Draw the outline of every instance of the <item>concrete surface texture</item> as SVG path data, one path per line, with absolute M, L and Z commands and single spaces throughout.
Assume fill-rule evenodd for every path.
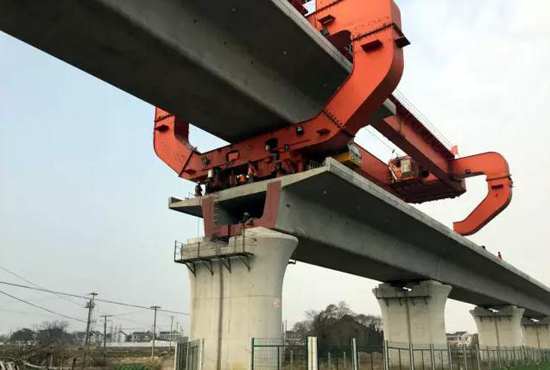
M 497 311 L 493 311 L 485 308 L 478 307 L 470 311 L 476 323 L 479 336 L 479 343 L 481 347 L 489 346 L 490 347 L 519 347 L 526 344 L 521 323 L 525 309 L 510 305 L 501 308 Z
M 298 241 L 295 237 L 267 229 L 260 228 L 247 231 L 244 242 L 247 250 L 254 254 L 250 259 L 250 271 L 243 262 L 236 259 L 232 260 L 230 272 L 219 260 L 212 261 L 213 273 L 208 269 L 205 263 L 196 263 L 196 276 L 190 272 L 191 288 L 191 323 L 190 334 L 191 340 L 204 338 L 203 357 L 203 370 L 222 369 L 248 369 L 250 364 L 250 354 L 251 338 L 282 338 L 282 307 L 281 302 L 283 277 L 289 260 L 296 247 Z M 229 239 L 228 246 L 244 244 L 242 237 Z M 197 241 L 193 239 L 189 247 L 194 247 Z M 209 241 L 205 240 L 200 243 L 208 245 Z M 218 248 L 219 244 L 212 247 Z
M 387 283 L 381 284 L 373 291 L 380 305 L 383 319 L 384 339 L 390 342 L 421 344 L 431 344 L 445 346 L 447 342 L 445 324 L 445 303 L 452 288 L 435 281 L 423 281 L 415 284 L 410 284 L 405 287 L 397 287 Z
M 275 227 L 278 231 L 298 237 L 300 241 L 293 258 L 300 261 L 384 282 L 405 282 L 433 280 L 452 286 L 449 298 L 485 307 L 499 307 L 511 304 L 524 308 L 527 317 L 541 317 L 550 316 L 550 289 L 531 277 L 413 207 L 388 193 L 366 179 L 331 158 L 327 158 L 324 166 L 300 173 L 229 189 L 218 193 L 218 205 L 223 218 L 222 223 L 242 220 L 244 211 L 255 217 L 262 217 L 267 182 L 280 181 L 282 187 Z M 182 201 L 172 198 L 170 202 L 170 209 L 201 217 L 200 198 Z
M 295 122 L 306 120 L 318 113 L 326 101 L 349 74 L 352 65 L 285 0 L 252 1 L 244 0 L 225 1 L 169 0 L 154 2 L 147 0 L 94 0 L 80 1 L 66 0 L 46 1 L 24 0 L 0 0 L 0 30 L 26 42 L 137 97 L 170 112 L 227 141 L 233 141 Z
M 525 345 L 532 348 L 545 349 L 550 349 L 550 322 L 549 317 L 537 322 L 524 318 L 521 322 L 525 340 Z

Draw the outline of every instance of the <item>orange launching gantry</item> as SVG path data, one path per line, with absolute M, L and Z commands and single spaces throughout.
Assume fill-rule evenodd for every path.
M 200 153 L 188 142 L 189 124 L 184 117 L 177 117 L 157 107 L 155 116 L 154 147 L 158 156 L 183 178 L 205 185 L 208 193 L 239 185 L 245 182 L 273 178 L 307 170 L 311 163 L 321 163 L 328 155 L 352 168 L 358 173 L 407 202 L 416 203 L 459 196 L 466 191 L 465 178 L 481 175 L 487 176 L 488 195 L 464 221 L 454 223 L 454 230 L 463 235 L 474 234 L 509 205 L 512 194 L 512 182 L 506 160 L 499 154 L 490 152 L 461 158 L 438 139 L 406 105 L 403 100 L 393 95 L 403 73 L 403 48 L 410 43 L 402 32 L 399 8 L 390 0 L 365 1 L 361 0 L 316 0 L 316 11 L 306 17 L 310 24 L 332 43 L 353 65 L 351 73 L 318 114 L 310 119 L 257 135 L 205 153 Z M 353 141 L 358 131 L 369 124 L 405 152 L 407 156 L 392 159 L 389 164 L 381 161 Z M 299 0 L 292 0 L 292 5 L 305 15 L 302 4 Z

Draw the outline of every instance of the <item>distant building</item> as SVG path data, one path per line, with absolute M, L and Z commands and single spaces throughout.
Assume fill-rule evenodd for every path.
M 461 346 L 463 345 L 470 346 L 478 343 L 478 335 L 474 333 L 474 334 L 469 333 L 466 331 L 459 331 L 452 333 L 446 333 L 448 344 L 452 346 Z
M 90 331 L 88 342 L 91 345 L 101 343 L 103 342 L 103 333 L 102 333 L 98 331 Z M 80 344 L 82 345 L 85 344 L 86 332 L 84 331 L 77 331 L 79 332 L 75 332 L 71 333 L 71 335 L 73 343 Z
M 181 333 L 177 331 L 173 330 L 170 336 L 170 331 L 160 331 L 157 337 L 157 340 L 170 341 L 170 337 L 172 337 L 172 341 L 175 342 L 185 342 L 184 338 L 188 338 L 187 337 L 183 337 Z
M 372 328 L 369 328 L 356 321 L 351 315 L 345 315 L 340 319 L 329 325 L 324 329 L 322 333 L 318 333 L 319 347 L 329 348 L 350 347 L 353 338 L 355 338 L 357 347 L 360 349 L 372 346 L 381 346 L 383 342 L 383 332 Z
M 152 333 L 151 331 L 148 331 L 144 332 L 135 332 L 131 333 L 131 342 L 150 342 L 153 338 Z

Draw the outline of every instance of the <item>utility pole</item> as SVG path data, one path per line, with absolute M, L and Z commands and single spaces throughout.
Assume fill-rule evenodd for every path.
M 172 346 L 172 342 L 173 328 L 173 324 L 174 316 L 170 316 L 171 320 L 170 328 L 169 345 L 169 353 L 171 352 Z
M 152 308 L 154 310 L 154 314 L 153 333 L 152 348 L 151 361 L 154 361 L 155 344 L 156 334 L 156 330 L 157 314 L 157 310 L 161 308 L 160 306 L 151 306 L 151 310 Z
M 86 304 L 86 308 L 88 308 L 88 313 L 86 329 L 84 348 L 84 353 L 83 364 L 84 368 L 86 366 L 89 341 L 91 323 L 92 319 L 92 315 L 93 309 L 95 305 L 94 300 L 98 293 L 94 292 L 93 292 L 89 294 L 91 295 L 90 301 Z
M 104 318 L 104 329 L 103 342 L 103 346 L 104 352 L 106 349 L 106 343 L 107 325 L 107 318 L 112 316 L 113 315 L 108 315 L 104 314 L 106 315 L 102 315 L 100 316 Z

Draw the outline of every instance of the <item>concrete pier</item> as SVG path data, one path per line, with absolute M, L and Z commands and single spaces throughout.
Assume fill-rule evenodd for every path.
M 474 318 L 478 330 L 480 347 L 520 347 L 525 345 L 524 337 L 521 322 L 525 309 L 510 305 L 502 307 L 498 311 L 477 307 L 470 312 Z
M 430 280 L 412 284 L 408 284 L 404 287 L 397 287 L 387 283 L 381 284 L 373 291 L 380 304 L 383 318 L 384 336 L 386 341 L 400 343 L 446 345 L 446 335 L 444 315 L 446 300 L 452 288 L 435 281 Z
M 217 206 L 234 220 L 242 220 L 245 211 L 253 217 L 262 217 L 262 208 L 258 205 L 266 199 L 268 183 L 281 182 L 280 199 L 273 204 L 274 229 L 298 237 L 300 242 L 293 257 L 298 261 L 383 282 L 394 282 L 435 280 L 453 287 L 449 298 L 482 307 L 499 307 L 507 305 L 516 305 L 525 308 L 527 317 L 539 317 L 550 316 L 550 289 L 518 269 L 465 238 L 455 233 L 410 205 L 406 204 L 347 167 L 331 158 L 326 158 L 324 166 L 303 172 L 223 190 L 217 193 Z M 182 200 L 171 198 L 169 205 L 171 209 L 202 218 L 201 198 Z
M 247 369 L 250 364 L 250 354 L 251 338 L 282 338 L 282 321 L 281 300 L 283 279 L 288 262 L 298 243 L 298 238 L 267 229 L 260 228 L 247 230 L 245 236 L 231 238 L 228 243 L 203 239 L 190 240 L 182 249 L 182 262 L 188 264 L 191 283 L 191 323 L 190 340 L 203 339 L 202 370 L 225 369 Z
M 521 323 L 525 340 L 525 345 L 532 348 L 543 349 L 550 349 L 550 319 L 547 317 L 543 319 L 538 321 L 534 321 L 527 318 L 522 318 Z

